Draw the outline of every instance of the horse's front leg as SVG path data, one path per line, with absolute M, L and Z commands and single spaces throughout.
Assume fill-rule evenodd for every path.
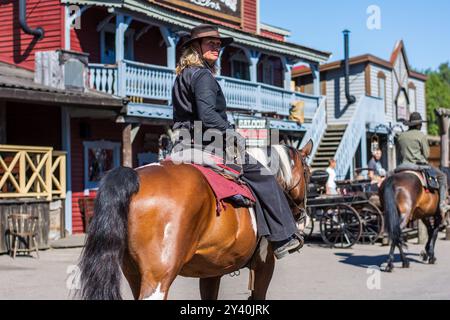
M 275 263 L 275 259 L 272 248 L 267 239 L 263 238 L 261 241 L 258 251 L 253 258 L 250 267 L 250 271 L 252 274 L 251 279 L 253 282 L 253 289 L 249 298 L 249 300 L 265 300 L 268 288 L 273 274 Z
M 216 276 L 218 277 L 204 278 L 200 278 L 199 282 L 201 299 L 204 300 L 216 300 L 218 299 L 218 295 L 220 284 L 221 276 Z

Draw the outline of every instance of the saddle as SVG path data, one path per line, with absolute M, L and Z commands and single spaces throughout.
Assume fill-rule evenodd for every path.
M 403 169 L 399 168 L 394 170 L 395 173 L 404 172 L 412 173 L 418 177 L 422 184 L 423 188 L 427 189 L 431 191 L 438 191 L 439 189 L 439 183 L 437 179 L 437 176 L 435 172 L 432 168 L 424 168 L 415 170 L 409 169 Z
M 175 163 L 179 163 L 188 164 L 193 166 L 202 173 L 216 196 L 217 202 L 217 211 L 220 212 L 224 206 L 224 202 L 228 201 L 240 207 L 252 207 L 256 201 L 256 199 L 248 185 L 240 179 L 242 169 L 238 164 L 225 165 L 223 159 L 203 150 L 196 149 L 192 149 L 187 152 L 183 151 L 173 153 L 166 159 Z

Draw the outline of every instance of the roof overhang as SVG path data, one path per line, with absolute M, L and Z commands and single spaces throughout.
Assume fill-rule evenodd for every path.
M 61 0 L 61 2 L 66 4 L 89 5 L 108 7 L 123 13 L 131 12 L 140 13 L 147 17 L 166 25 L 176 26 L 180 29 L 191 29 L 195 26 L 206 21 L 196 17 L 178 12 L 149 2 L 134 0 L 110 0 L 106 1 L 98 0 Z M 287 42 L 274 40 L 253 34 L 244 32 L 231 28 L 220 26 L 218 31 L 224 36 L 233 37 L 236 43 L 249 47 L 292 58 L 317 63 L 325 63 L 331 55 L 331 53 L 318 50 Z
M 366 63 L 371 63 L 385 68 L 391 70 L 393 69 L 393 65 L 390 62 L 370 54 L 364 54 L 366 55 L 357 56 L 349 59 L 349 63 L 351 66 Z M 339 60 L 330 63 L 324 64 L 320 66 L 320 72 L 324 72 L 328 71 L 342 68 L 344 66 L 345 60 Z M 292 78 L 299 77 L 308 75 L 312 74 L 310 68 L 294 68 L 292 72 Z M 426 81 L 428 77 L 423 74 L 408 70 L 408 74 L 410 78 Z
M 260 26 L 261 29 L 271 32 L 287 37 L 291 36 L 291 31 L 283 28 L 273 26 L 263 23 L 261 23 Z
M 80 94 L 74 95 L 67 94 L 62 92 L 60 93 L 53 92 L 32 90 L 23 88 L 11 87 L 4 86 L 0 83 L 0 99 L 18 102 L 27 102 L 35 104 L 56 105 L 83 107 L 94 109 L 111 110 L 120 112 L 124 105 L 124 101 L 121 99 L 107 99 L 99 97 L 94 97 L 87 95 Z

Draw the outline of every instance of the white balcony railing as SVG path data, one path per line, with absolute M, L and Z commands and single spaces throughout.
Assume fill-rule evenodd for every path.
M 89 64 L 89 74 L 90 72 L 89 82 L 90 88 L 103 92 L 114 95 L 118 95 L 118 90 L 117 86 L 118 82 L 117 65 L 93 64 Z
M 124 96 L 151 99 L 164 101 L 167 105 L 171 105 L 171 93 L 176 71 L 169 68 L 141 63 L 127 60 L 123 60 L 117 65 L 90 64 L 90 88 L 118 96 Z M 312 119 L 319 104 L 319 97 L 286 90 L 274 86 L 226 77 L 218 76 L 217 79 L 223 89 L 227 102 L 228 107 L 235 109 L 252 110 L 258 112 L 272 112 L 282 115 L 289 115 L 289 110 L 292 103 L 297 100 L 305 101 L 305 119 Z

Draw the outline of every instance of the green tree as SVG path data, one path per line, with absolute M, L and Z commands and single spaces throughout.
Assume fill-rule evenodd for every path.
M 427 70 L 428 79 L 426 83 L 426 93 L 427 109 L 428 131 L 430 135 L 439 135 L 439 128 L 436 117 L 435 110 L 439 108 L 450 108 L 450 67 L 449 62 L 440 65 L 437 71 Z

